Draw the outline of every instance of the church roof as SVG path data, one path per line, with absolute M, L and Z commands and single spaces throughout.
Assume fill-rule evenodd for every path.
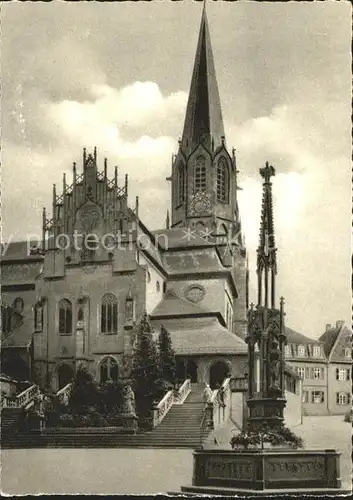
M 210 235 L 197 230 L 191 230 L 185 227 L 177 228 L 163 229 L 152 231 L 152 233 L 162 248 L 166 250 L 176 248 L 203 247 L 211 247 L 215 245 L 215 239 Z
M 213 139 L 215 148 L 221 144 L 221 137 L 224 136 L 224 128 L 217 81 L 206 13 L 206 9 L 204 7 L 201 23 L 197 48 L 192 77 L 181 144 L 183 148 L 190 152 L 194 149 L 202 142 L 211 149 Z
M 193 316 L 197 315 L 198 316 L 208 314 L 212 314 L 212 312 L 206 309 L 202 308 L 198 305 L 180 297 L 174 292 L 170 290 L 165 293 L 162 300 L 156 307 L 151 314 L 151 318 L 171 317 L 188 315 Z
M 36 241 L 31 242 L 23 241 L 14 241 L 9 243 L 7 247 L 2 246 L 1 261 L 27 260 L 33 260 L 44 259 L 40 254 L 35 254 L 31 255 L 29 252 L 30 248 L 37 246 L 38 242 Z
M 247 354 L 247 344 L 241 339 L 221 325 L 216 318 L 209 317 L 207 318 L 195 318 L 166 319 L 157 321 L 152 319 L 152 323 L 156 330 L 154 334 L 156 339 L 159 334 L 159 328 L 162 323 L 171 335 L 172 345 L 176 354 L 192 355 L 221 354 Z

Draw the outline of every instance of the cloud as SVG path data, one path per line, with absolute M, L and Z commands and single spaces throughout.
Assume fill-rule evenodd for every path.
M 37 124 L 49 139 L 50 147 L 39 145 L 34 149 L 10 140 L 5 140 L 3 160 L 9 165 L 13 165 L 13 169 L 6 169 L 3 176 L 4 196 L 4 235 L 13 234 L 13 227 L 16 227 L 16 236 L 23 235 L 29 230 L 39 230 L 41 207 L 46 205 L 50 211 L 51 203 L 52 183 L 56 183 L 60 192 L 62 174 L 67 172 L 69 183 L 72 174 L 70 165 L 82 152 L 79 147 L 85 147 L 89 150 L 98 145 L 99 162 L 102 169 L 102 155 L 108 158 L 108 166 L 119 165 L 121 174 L 129 173 L 131 204 L 135 195 L 140 196 L 142 210 L 146 217 L 146 223 L 156 227 L 164 225 L 165 215 L 168 205 L 168 185 L 165 178 L 170 175 L 171 163 L 171 155 L 177 145 L 175 137 L 160 134 L 158 130 L 179 124 L 186 105 L 187 94 L 178 92 L 165 96 L 161 93 L 159 86 L 153 82 L 135 82 L 121 89 L 115 89 L 104 84 L 91 86 L 88 99 L 80 101 L 67 99 L 57 102 L 44 100 L 40 103 L 41 119 Z M 20 205 L 14 198 L 20 197 L 24 184 L 30 189 L 31 198 L 22 198 Z M 34 209 L 35 213 L 29 228 L 25 214 Z M 16 217 L 12 214 L 15 205 L 17 209 Z M 82 168 L 78 160 L 78 169 Z

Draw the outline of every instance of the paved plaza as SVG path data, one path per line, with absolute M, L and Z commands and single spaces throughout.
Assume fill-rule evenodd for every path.
M 35 494 L 44 493 L 71 494 L 75 493 L 88 494 L 126 494 L 161 493 L 171 491 L 179 491 L 181 485 L 191 484 L 192 474 L 192 450 L 130 449 L 44 449 L 40 450 L 3 450 L 1 456 L 2 464 L 1 491 L 7 494 Z M 351 461 L 351 435 L 352 429 L 349 423 L 343 422 L 343 415 L 332 417 L 306 417 L 302 426 L 296 428 L 296 432 L 304 438 L 308 448 L 335 448 L 342 451 L 341 466 L 341 476 L 345 487 L 350 489 Z

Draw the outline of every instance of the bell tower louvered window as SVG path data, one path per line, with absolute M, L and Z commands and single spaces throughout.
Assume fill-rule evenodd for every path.
M 200 156 L 197 159 L 196 164 L 194 170 L 194 191 L 197 192 L 201 191 L 202 192 L 206 191 L 207 186 L 206 177 L 206 166 L 204 157 Z
M 218 200 L 224 203 L 229 203 L 229 171 L 227 162 L 225 158 L 220 158 L 218 162 L 217 169 L 217 200 Z

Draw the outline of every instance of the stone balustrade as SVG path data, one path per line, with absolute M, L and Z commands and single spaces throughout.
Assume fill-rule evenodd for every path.
M 172 390 L 168 391 L 159 403 L 155 406 L 153 413 L 153 428 L 160 424 L 173 405 L 174 404 L 183 404 L 185 400 L 189 394 L 191 390 L 191 380 L 187 378 L 178 390 Z
M 161 423 L 161 422 L 172 406 L 174 401 L 174 391 L 170 389 L 162 399 L 157 405 L 154 410 L 153 421 L 153 427 L 155 427 Z
M 223 396 L 221 400 L 220 395 L 220 390 L 218 389 L 214 390 L 211 397 L 210 402 L 212 406 L 213 412 L 212 418 L 213 422 L 213 428 L 216 429 L 220 428 L 223 424 L 225 422 L 229 419 L 230 415 L 231 405 L 231 390 L 230 383 L 231 379 L 229 377 L 223 381 L 222 387 L 223 391 Z
M 69 383 L 57 392 L 56 397 L 59 399 L 60 403 L 67 405 L 69 400 L 69 398 L 72 388 L 72 383 Z
M 179 389 L 174 391 L 174 399 L 173 404 L 182 404 L 190 393 L 191 391 L 191 381 L 190 379 L 186 379 Z
M 39 395 L 40 391 L 39 387 L 35 383 L 29 387 L 16 396 L 11 396 L 3 395 L 1 399 L 1 408 L 17 408 L 26 407 Z

